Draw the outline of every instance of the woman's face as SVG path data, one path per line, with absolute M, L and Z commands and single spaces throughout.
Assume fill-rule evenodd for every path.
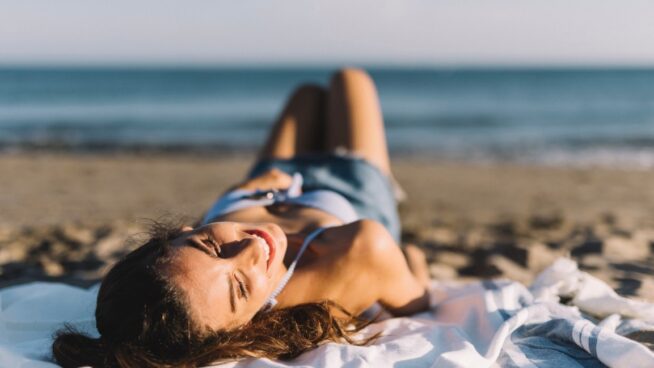
M 214 330 L 233 328 L 248 322 L 264 305 L 286 271 L 283 261 L 287 246 L 287 238 L 280 227 L 272 223 L 255 223 L 215 222 L 194 229 L 185 227 L 181 236 L 172 241 L 173 255 L 168 271 L 173 282 L 186 293 L 189 299 L 192 318 L 197 322 Z

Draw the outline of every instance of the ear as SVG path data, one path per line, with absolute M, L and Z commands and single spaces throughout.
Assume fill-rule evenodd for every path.
M 194 230 L 193 229 L 193 227 L 187 225 L 183 225 L 185 226 L 182 226 L 181 230 L 183 231 L 181 232 L 186 232 Z

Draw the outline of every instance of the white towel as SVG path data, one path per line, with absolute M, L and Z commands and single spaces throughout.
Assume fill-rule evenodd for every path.
M 573 260 L 561 259 L 540 274 L 529 289 L 519 283 L 508 281 L 484 281 L 463 285 L 432 283 L 432 300 L 438 304 L 433 310 L 409 317 L 387 319 L 370 326 L 360 333 L 365 335 L 382 331 L 383 335 L 372 345 L 363 347 L 332 343 L 325 344 L 289 362 L 251 359 L 220 365 L 226 367 L 389 367 L 587 367 L 607 365 L 611 367 L 654 367 L 654 354 L 643 345 L 623 336 L 639 329 L 654 330 L 654 304 L 620 297 L 603 282 L 579 270 Z M 0 290 L 0 367 L 54 367 L 49 359 L 52 333 L 65 322 L 95 335 L 93 315 L 97 286 L 87 290 L 55 283 L 32 283 Z M 572 306 L 559 304 L 559 297 L 570 298 Z

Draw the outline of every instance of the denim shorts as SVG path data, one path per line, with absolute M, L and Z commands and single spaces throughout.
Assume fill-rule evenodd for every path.
M 291 175 L 295 172 L 301 173 L 304 179 L 302 189 L 308 191 L 321 189 L 333 191 L 343 196 L 350 202 L 361 219 L 372 219 L 384 225 L 399 244 L 400 240 L 400 222 L 392 185 L 388 177 L 375 166 L 366 160 L 362 158 L 347 154 L 317 154 L 296 156 L 290 159 L 264 159 L 257 162 L 248 174 L 248 179 L 257 176 L 273 168 L 278 169 Z

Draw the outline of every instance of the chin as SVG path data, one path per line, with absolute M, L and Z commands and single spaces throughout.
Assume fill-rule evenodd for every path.
M 276 258 L 272 265 L 271 264 L 272 272 L 271 279 L 277 281 L 282 278 L 286 270 L 283 262 L 285 254 L 286 248 L 283 248 L 281 253 L 277 255 L 276 254 Z
M 283 262 L 285 254 L 286 248 L 282 247 L 283 248 L 278 250 L 278 254 L 275 255 L 275 258 L 272 263 L 271 266 L 272 271 L 276 274 L 283 270 Z
M 276 239 L 278 244 L 282 247 L 283 247 L 284 252 L 287 245 L 287 240 L 286 235 L 283 230 L 279 225 L 272 223 L 273 230 L 271 231 Z

